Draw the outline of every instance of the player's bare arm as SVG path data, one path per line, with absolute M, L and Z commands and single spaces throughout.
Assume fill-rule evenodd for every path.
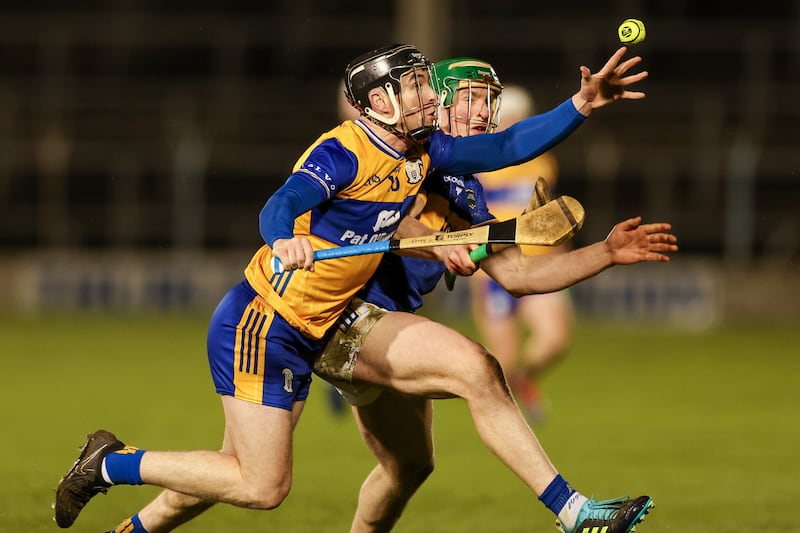
M 669 232 L 672 227 L 667 223 L 641 224 L 641 216 L 618 223 L 604 240 L 566 253 L 531 256 L 524 255 L 516 246 L 508 248 L 483 260 L 480 265 L 486 272 L 515 297 L 561 290 L 593 276 L 615 265 L 624 265 L 642 262 L 669 262 L 668 253 L 678 252 L 677 237 Z

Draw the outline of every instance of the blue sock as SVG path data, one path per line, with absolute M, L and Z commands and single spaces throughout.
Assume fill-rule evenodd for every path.
M 111 533 L 148 533 L 148 531 L 143 527 L 137 513 L 130 518 L 125 520 L 116 527 Z
M 113 484 L 142 485 L 143 483 L 140 472 L 140 464 L 145 450 L 142 450 L 127 446 L 125 448 L 109 454 L 104 458 L 102 468 L 103 477 L 109 482 Z
M 558 518 L 565 531 L 573 531 L 577 524 L 580 514 L 581 509 L 588 500 L 585 496 L 573 489 L 559 473 L 548 486 L 539 498 Z
M 544 504 L 548 508 L 557 516 L 561 510 L 569 499 L 572 494 L 576 492 L 564 479 L 559 473 L 545 490 L 539 498 Z

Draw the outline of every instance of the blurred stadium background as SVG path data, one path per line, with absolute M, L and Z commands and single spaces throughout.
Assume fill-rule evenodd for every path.
M 800 127 L 800 1 L 786 0 L 752 3 L 636 0 L 541 2 L 498 0 L 321 1 L 4 0 L 0 5 L 0 369 L 5 381 L 0 406 L 3 479 L 0 532 L 53 531 L 48 505 L 57 480 L 86 432 L 102 425 L 123 432 L 127 441 L 179 448 L 216 447 L 220 436 L 218 400 L 209 392 L 204 350 L 206 318 L 260 243 L 256 214 L 309 143 L 336 123 L 337 84 L 347 61 L 364 51 L 392 41 L 413 42 L 434 60 L 454 55 L 474 55 L 494 63 L 503 80 L 530 88 L 541 111 L 556 105 L 576 91 L 581 63 L 596 70 L 617 47 L 616 28 L 628 16 L 645 20 L 649 38 L 634 49 L 650 73 L 644 102 L 625 102 L 603 110 L 555 150 L 561 168 L 561 192 L 579 198 L 587 208 L 587 222 L 576 239 L 579 245 L 603 238 L 615 222 L 633 215 L 672 222 L 683 250 L 669 264 L 612 269 L 572 290 L 581 323 L 570 356 L 546 384 L 554 403 L 553 421 L 537 432 L 573 483 L 613 496 L 624 491 L 651 490 L 660 507 L 645 524 L 648 531 L 795 531 L 795 444 L 798 439 L 797 345 L 800 314 Z M 401 531 L 549 531 L 553 520 L 478 442 L 461 402 L 439 402 L 437 417 L 437 470 L 403 518 Z M 186 531 L 256 530 L 263 524 L 295 532 L 341 531 L 350 518 L 359 482 L 372 466 L 350 418 L 328 417 L 322 394 L 313 395 L 297 437 L 296 488 L 287 504 L 268 517 L 223 506 Z M 86 513 L 80 527 L 107 528 L 156 493 L 121 489 Z M 454 293 L 435 293 L 425 309 L 468 329 L 466 282 Z M 94 389 L 74 395 L 75 368 Z M 320 441 L 338 451 L 331 459 L 318 451 Z
M 575 290 L 579 313 L 668 318 L 701 327 L 726 319 L 797 319 L 800 315 L 800 217 L 797 206 L 800 195 L 800 103 L 800 5 L 788 0 L 757 3 L 621 0 L 603 4 L 584 1 L 539 3 L 504 0 L 370 2 L 325 0 L 258 2 L 79 0 L 70 2 L 9 0 L 0 5 L 0 270 L 0 309 L 29 311 L 78 308 L 153 309 L 208 308 L 240 273 L 250 252 L 261 243 L 255 217 L 266 198 L 283 182 L 296 158 L 316 136 L 336 123 L 337 82 L 349 58 L 389 41 L 413 42 L 434 60 L 453 55 L 473 55 L 492 61 L 505 81 L 522 84 L 535 94 L 539 111 L 555 106 L 575 91 L 581 63 L 596 70 L 617 46 L 616 27 L 627 16 L 645 19 L 649 38 L 631 52 L 643 55 L 651 78 L 640 87 L 649 94 L 644 102 L 626 102 L 596 114 L 586 126 L 555 150 L 561 164 L 561 192 L 578 197 L 588 209 L 587 223 L 577 239 L 580 244 L 602 238 L 614 222 L 635 214 L 673 222 L 683 250 L 670 267 L 610 272 Z

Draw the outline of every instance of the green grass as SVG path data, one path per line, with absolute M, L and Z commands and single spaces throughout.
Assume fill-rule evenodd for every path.
M 800 394 L 798 388 L 800 335 L 790 327 L 726 328 L 703 334 L 580 323 L 570 354 L 543 384 L 553 407 L 548 422 L 536 431 L 555 464 L 574 487 L 600 498 L 649 493 L 658 506 L 638 529 L 644 533 L 669 532 L 752 533 L 758 531 L 799 531 L 796 513 Z M 50 317 L 35 319 L 0 317 L 0 419 L 3 423 L 0 469 L 0 533 L 57 531 L 50 517 L 54 486 L 75 457 L 85 433 L 100 427 L 111 429 L 129 444 L 156 449 L 218 448 L 222 429 L 221 409 L 208 374 L 205 352 L 206 317 Z M 437 461 L 436 471 L 411 502 L 396 532 L 554 532 L 552 515 L 478 440 L 462 401 L 437 401 L 435 421 Z M 318 533 L 347 531 L 360 483 L 373 464 L 349 416 L 337 420 L 328 413 L 319 386 L 313 392 L 296 434 L 294 488 L 280 509 L 262 513 L 219 505 L 180 530 L 189 532 L 273 531 Z M 152 498 L 159 490 L 153 487 L 118 487 L 92 501 L 72 529 L 76 531 L 106 531 Z

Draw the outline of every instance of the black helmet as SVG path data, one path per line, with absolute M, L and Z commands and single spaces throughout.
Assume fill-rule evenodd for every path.
M 364 115 L 383 126 L 395 126 L 401 118 L 397 95 L 401 94 L 400 77 L 413 69 L 420 68 L 430 73 L 430 62 L 415 46 L 404 44 L 393 44 L 373 50 L 356 58 L 346 67 L 344 76 L 345 88 L 345 95 L 350 103 Z M 390 100 L 395 104 L 395 112 L 393 117 L 383 117 L 373 112 L 369 105 L 368 93 L 375 88 L 382 88 L 389 94 Z M 410 132 L 415 139 L 417 132 Z M 398 133 L 396 129 L 390 128 L 394 133 Z M 431 133 L 427 132 L 426 137 Z

